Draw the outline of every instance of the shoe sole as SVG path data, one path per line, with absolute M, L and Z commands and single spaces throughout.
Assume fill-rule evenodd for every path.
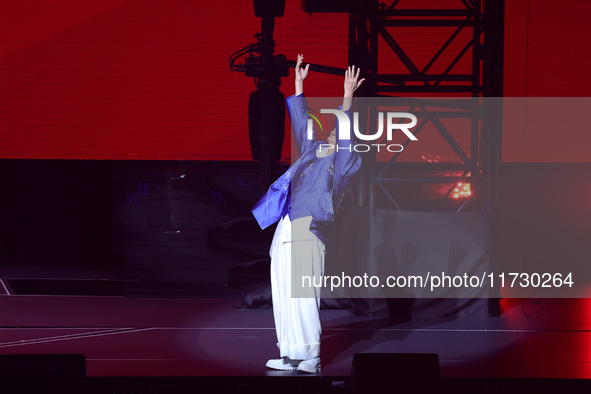
M 270 369 L 284 371 L 296 371 L 296 368 L 292 366 L 290 367 L 287 366 L 283 367 L 277 367 L 271 366 L 267 364 L 266 363 L 266 367 Z

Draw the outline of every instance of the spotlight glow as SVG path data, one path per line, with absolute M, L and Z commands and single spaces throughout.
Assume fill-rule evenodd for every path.
M 455 187 L 452 194 L 451 194 L 454 199 L 465 198 L 469 197 L 472 195 L 471 188 L 471 184 L 467 183 L 458 182 Z

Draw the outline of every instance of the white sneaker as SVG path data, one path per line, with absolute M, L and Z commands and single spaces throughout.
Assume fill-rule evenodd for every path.
M 309 373 L 317 373 L 321 371 L 320 357 L 317 357 L 312 359 L 306 360 L 300 362 L 297 368 L 298 371 L 301 371 Z
M 294 371 L 297 369 L 291 363 L 287 362 L 286 364 L 285 359 L 281 358 L 282 359 L 271 359 L 267 361 L 266 366 L 266 367 L 277 370 L 286 371 Z

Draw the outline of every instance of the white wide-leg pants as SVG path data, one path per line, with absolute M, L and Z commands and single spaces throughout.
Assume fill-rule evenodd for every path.
M 271 262 L 271 284 L 274 316 L 280 356 L 296 360 L 304 360 L 319 357 L 321 329 L 319 310 L 320 310 L 320 287 L 305 289 L 306 297 L 301 297 L 301 288 L 296 295 L 300 297 L 292 297 L 292 278 L 300 279 L 302 275 L 313 277 L 323 276 L 324 270 L 325 246 L 317 237 L 309 231 L 311 216 L 297 219 L 291 222 L 288 215 L 279 221 L 270 250 Z

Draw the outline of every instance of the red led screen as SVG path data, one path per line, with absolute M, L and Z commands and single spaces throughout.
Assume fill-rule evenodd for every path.
M 252 1 L 126 0 L 104 0 L 99 2 L 23 0 L 3 3 L 0 17 L 0 158 L 101 159 L 148 159 L 251 160 L 248 132 L 248 96 L 255 88 L 253 80 L 242 73 L 230 72 L 228 58 L 232 52 L 255 40 L 254 35 L 260 28 L 260 19 L 254 16 Z M 587 96 L 591 84 L 588 68 L 591 54 L 590 4 L 584 0 L 544 1 L 511 0 L 506 2 L 505 96 Z M 277 18 L 275 31 L 276 51 L 294 59 L 297 53 L 304 53 L 307 61 L 336 67 L 346 67 L 348 19 L 346 14 L 306 14 L 301 10 L 299 1 L 288 0 L 283 18 Z M 589 161 L 585 144 L 566 145 L 556 154 L 555 135 L 539 135 L 529 131 L 503 136 L 505 161 Z M 309 96 L 338 96 L 342 94 L 342 78 L 312 73 L 307 80 L 306 91 Z M 408 50 L 417 49 L 420 58 L 421 46 L 434 31 L 405 29 L 397 38 Z M 388 63 L 389 50 L 381 42 L 380 67 L 399 67 L 395 62 Z M 293 93 L 292 74 L 283 80 L 282 90 L 286 96 Z M 561 130 L 561 142 L 570 140 L 580 130 Z M 283 156 L 289 159 L 289 146 L 285 143 Z M 424 59 L 431 55 L 425 45 Z M 432 0 L 435 7 L 443 1 Z

